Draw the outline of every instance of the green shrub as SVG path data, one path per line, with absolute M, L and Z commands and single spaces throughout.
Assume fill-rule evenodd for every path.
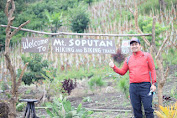
M 23 102 L 22 103 L 18 103 L 16 106 L 16 110 L 19 112 L 22 112 L 23 111 L 23 107 L 24 109 L 26 104 Z
M 90 70 L 88 70 L 83 67 L 82 66 L 79 70 L 75 67 L 70 68 L 73 70 L 71 71 L 67 71 L 69 70 L 64 71 L 60 72 L 62 71 L 58 72 L 61 74 L 57 74 L 57 77 L 55 77 L 59 80 L 70 79 L 68 78 L 75 79 L 79 79 L 90 78 L 94 75 L 95 69 L 96 68 L 90 68 Z
M 86 8 L 84 4 L 82 3 L 81 3 L 77 6 L 75 7 L 77 8 L 70 9 L 70 19 L 71 17 L 70 22 L 71 30 L 74 32 L 83 33 L 84 31 L 88 26 L 90 19 L 89 21 L 89 17 L 86 11 Z
M 40 54 L 36 54 L 32 55 L 31 53 L 30 57 L 25 57 L 23 54 L 22 59 L 24 62 L 25 63 L 29 62 L 28 67 L 27 65 L 28 70 L 29 71 L 25 72 L 22 78 L 22 80 L 25 84 L 29 85 L 35 82 L 39 82 L 37 81 L 42 80 L 46 79 L 42 76 L 42 74 L 46 75 L 45 70 L 44 72 L 43 68 L 48 68 L 48 64 L 49 65 L 47 60 L 42 60 L 42 56 Z M 20 69 L 19 71 L 21 71 Z M 19 77 L 19 74 L 18 75 Z
M 63 10 L 68 10 L 69 8 L 73 8 L 75 3 L 77 3 L 77 1 L 75 0 L 62 0 L 59 2 L 62 2 L 58 5 L 61 6 L 59 8 Z
M 74 32 L 83 33 L 86 28 L 87 28 L 89 21 L 89 19 L 85 13 L 81 13 L 79 14 L 74 17 L 73 18 L 71 21 L 71 30 Z
M 45 69 L 44 70 L 46 73 L 46 75 L 42 74 L 42 75 L 45 79 L 44 81 L 43 79 L 44 86 L 45 84 L 45 89 L 48 97 L 46 98 L 49 100 L 51 99 L 49 98 L 53 96 L 57 97 L 65 90 L 62 90 L 62 85 L 61 81 L 63 80 L 59 80 L 57 77 L 56 70 L 54 69 L 55 70 L 51 69 L 53 70 L 49 69 L 50 70 Z
M 102 78 L 101 76 L 93 76 L 88 83 L 91 90 L 92 90 L 97 87 L 101 87 L 105 85 L 105 83 Z
M 47 111 L 46 109 L 48 115 L 52 118 L 55 118 L 53 117 L 58 118 L 90 118 L 90 116 L 92 113 L 92 111 L 88 111 L 84 108 L 82 108 L 82 104 L 79 104 L 76 110 L 72 105 L 71 107 L 71 102 L 65 98 L 61 97 L 59 98 L 55 98 L 53 101 L 53 103 L 48 103 L 46 104 L 48 108 L 47 107 Z

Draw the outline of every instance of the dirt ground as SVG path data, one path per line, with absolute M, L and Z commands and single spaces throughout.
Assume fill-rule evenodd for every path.
M 68 99 L 71 101 L 72 105 L 72 106 L 76 107 L 81 103 L 84 108 L 95 111 L 92 115 L 93 118 L 130 118 L 132 117 L 131 106 L 129 100 L 125 98 L 124 94 L 123 93 L 119 91 L 111 85 L 110 86 L 104 87 L 100 89 L 100 88 L 94 91 L 87 90 L 88 88 L 81 87 L 81 86 L 76 88 L 72 91 L 71 95 L 68 96 Z M 50 117 L 46 114 L 45 109 L 36 109 L 36 112 L 39 117 L 43 117 L 44 116 L 45 118 Z M 22 112 L 18 112 L 18 116 L 19 118 L 23 116 L 24 113 Z M 84 81 L 80 83 L 82 84 L 86 82 Z M 36 105 L 37 108 L 40 105 Z M 26 97 L 29 98 L 29 96 Z
M 90 90 L 86 84 L 88 80 L 84 79 L 79 81 L 77 86 L 71 93 L 67 98 L 71 101 L 72 105 L 76 107 L 82 102 L 82 106 L 89 110 L 91 110 L 95 111 L 92 115 L 93 118 L 133 118 L 130 101 L 126 99 L 124 95 L 120 90 L 115 87 L 115 82 L 111 79 L 105 79 L 107 86 L 100 88 L 95 89 L 97 90 L 91 91 Z M 170 96 L 172 87 L 175 91 L 176 93 L 177 91 L 177 78 L 174 73 L 177 72 L 177 66 L 171 66 L 170 69 L 170 74 L 168 79 L 164 87 L 164 96 Z M 21 86 L 20 91 L 20 93 L 26 93 L 21 95 L 21 98 L 35 98 L 39 99 L 42 94 L 42 89 L 38 88 L 37 90 L 35 86 Z M 40 108 L 35 110 L 38 117 L 43 118 L 49 118 L 44 108 Z M 171 98 L 170 102 L 164 99 L 164 104 L 168 105 L 177 101 L 175 98 Z M 154 95 L 153 104 L 153 108 L 156 109 L 157 99 L 157 94 Z M 17 112 L 17 118 L 21 118 L 22 117 L 24 113 L 24 109 L 23 108 L 23 112 Z M 2 92 L 0 95 L 1 100 L 4 98 Z M 40 104 L 36 104 L 36 108 L 40 107 L 42 105 Z

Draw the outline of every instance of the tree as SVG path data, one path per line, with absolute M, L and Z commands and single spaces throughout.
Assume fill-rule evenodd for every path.
M 166 81 L 168 74 L 169 68 L 168 65 L 166 69 L 164 72 L 163 63 L 163 59 L 161 55 L 162 50 L 165 44 L 168 40 L 170 35 L 169 36 L 169 32 L 167 32 L 167 36 L 166 39 L 164 39 L 163 43 L 157 51 L 157 48 L 155 44 L 155 27 L 156 19 L 154 16 L 153 21 L 152 36 L 152 42 L 151 49 L 152 47 L 152 52 L 155 56 L 155 59 L 157 63 L 157 65 L 159 68 L 159 70 L 157 74 L 158 82 L 158 104 L 162 106 L 163 104 L 163 87 Z
M 78 14 L 74 17 L 73 18 L 71 21 L 71 28 L 73 32 L 83 33 L 85 29 L 86 29 L 88 25 L 89 19 L 86 15 L 86 14 L 82 12 Z
M 11 30 L 11 26 L 13 22 L 13 20 L 16 18 L 13 16 L 15 9 L 15 4 L 14 0 L 7 0 L 5 9 L 5 13 L 8 19 L 8 23 L 6 28 L 6 32 L 5 47 L 5 52 L 4 54 L 6 62 L 7 69 L 9 70 L 11 77 L 12 86 L 11 87 L 11 96 L 9 100 L 9 104 L 8 105 L 10 109 L 9 118 L 15 118 L 16 116 L 16 104 L 18 100 L 18 89 L 21 83 L 22 77 L 26 68 L 28 63 L 26 63 L 24 67 L 22 72 L 21 73 L 19 78 L 17 80 L 16 77 L 16 72 L 13 66 L 12 67 L 12 62 L 10 56 L 10 48 L 9 50 L 10 41 L 15 34 L 24 26 L 30 22 L 28 21 L 22 24 L 18 27 L 19 28 L 14 30 L 14 31 Z
M 6 6 L 6 0 L 0 0 L 0 23 L 3 24 L 7 24 L 7 19 L 6 21 L 7 18 L 4 13 L 4 10 Z M 26 5 L 23 0 L 15 0 L 15 4 L 17 7 L 17 8 L 14 14 L 17 15 L 22 11 L 23 11 L 23 10 L 26 6 Z M 5 29 L 4 28 L 0 28 L 0 51 L 3 50 L 4 50 L 5 46 L 5 37 L 6 33 L 5 35 Z M 11 43 L 12 45 L 12 41 L 11 39 Z
M 28 57 L 22 56 L 22 61 L 23 59 L 24 63 L 29 63 L 28 65 L 28 69 L 29 71 L 24 73 L 24 75 L 22 79 L 23 82 L 28 85 L 33 84 L 35 82 L 39 82 L 40 80 L 44 80 L 45 78 L 41 75 L 45 75 L 46 77 L 46 74 L 44 70 L 42 69 L 47 68 L 48 68 L 49 65 L 47 60 L 42 60 L 42 56 L 38 54 L 33 54 L 35 55 L 30 55 L 30 57 Z
M 79 3 L 79 4 L 76 8 L 70 9 L 70 14 L 71 20 L 70 18 L 71 25 L 70 23 L 71 29 L 73 32 L 83 33 L 84 31 L 88 26 L 90 20 L 86 11 L 86 8 L 84 4 L 83 3 Z

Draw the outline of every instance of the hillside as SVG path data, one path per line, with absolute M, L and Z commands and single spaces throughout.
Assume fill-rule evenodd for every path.
M 88 115 L 86 110 L 93 110 L 92 118 L 129 118 L 133 116 L 129 95 L 129 71 L 125 76 L 121 76 L 113 71 L 109 66 L 110 59 L 114 59 L 115 65 L 121 68 L 127 55 L 121 53 L 121 49 L 122 41 L 129 39 L 132 37 L 101 36 L 86 36 L 64 35 L 46 35 L 28 32 L 20 31 L 12 37 L 9 54 L 10 60 L 8 62 L 4 55 L 5 39 L 6 39 L 4 27 L 0 27 L 0 102 L 6 102 L 10 98 L 14 97 L 10 91 L 13 87 L 14 83 L 21 82 L 19 78 L 21 73 L 25 70 L 19 90 L 15 89 L 18 93 L 18 99 L 36 99 L 40 101 L 36 104 L 37 114 L 40 117 L 59 116 L 63 117 L 69 114 L 84 115 Z M 166 83 L 164 83 L 163 91 L 160 97 L 159 97 L 160 89 L 159 87 L 154 95 L 153 108 L 157 110 L 159 100 L 158 98 L 161 98 L 164 106 L 174 104 L 177 100 L 177 88 L 176 83 L 177 73 L 177 22 L 176 18 L 177 14 L 177 0 L 165 0 L 165 4 L 160 5 L 158 0 L 128 0 L 24 0 L 15 1 L 16 5 L 15 19 L 12 26 L 18 26 L 27 20 L 32 21 L 24 28 L 28 29 L 53 33 L 64 32 L 90 33 L 103 34 L 152 34 L 153 26 L 155 26 L 154 35 L 143 37 L 137 37 L 140 39 L 142 47 L 142 51 L 146 51 L 151 53 L 154 59 L 157 76 L 158 88 L 160 83 L 163 78 L 167 77 Z M 23 52 L 21 41 L 22 37 L 28 37 L 33 39 L 34 37 L 47 38 L 46 40 L 53 38 L 56 39 L 60 39 L 64 42 L 69 38 L 73 40 L 76 39 L 79 43 L 81 38 L 85 40 L 90 39 L 113 39 L 115 42 L 117 53 L 115 54 L 104 54 L 98 53 L 94 54 L 80 53 L 55 53 L 52 48 L 51 44 L 47 43 L 49 48 L 46 53 L 33 53 Z M 0 24 L 7 24 L 7 20 L 3 11 L 6 1 L 2 0 L 0 6 Z M 18 111 L 16 116 L 20 117 L 23 115 L 26 104 L 17 101 L 16 107 Z M 7 68 L 7 64 L 11 62 L 17 76 L 13 76 L 16 80 L 12 82 L 11 74 Z M 151 46 L 144 42 L 145 37 L 149 41 Z M 156 17 L 156 24 L 152 25 L 154 16 Z M 27 69 L 23 69 L 25 63 L 28 63 Z M 54 113 L 52 116 L 49 110 Z M 168 66 L 169 70 L 165 71 Z M 165 76 L 167 72 L 169 76 Z M 49 112 L 45 112 L 47 108 Z M 134 21 L 137 17 L 137 22 Z M 62 42 L 57 42 L 61 44 Z

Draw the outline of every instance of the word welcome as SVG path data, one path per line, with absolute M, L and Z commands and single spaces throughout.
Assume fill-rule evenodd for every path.
M 49 39 L 34 38 L 22 38 L 21 42 L 22 46 L 24 52 L 30 52 L 39 53 L 43 53 L 48 52 L 48 49 Z

